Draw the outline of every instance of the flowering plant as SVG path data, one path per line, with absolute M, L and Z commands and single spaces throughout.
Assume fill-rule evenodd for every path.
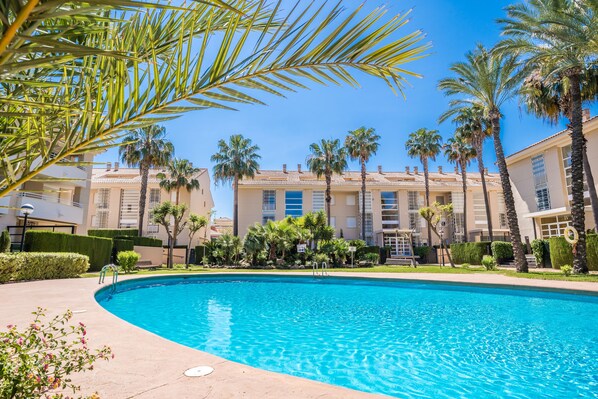
M 93 363 L 100 359 L 107 360 L 113 357 L 111 349 L 105 346 L 96 350 L 89 349 L 88 345 L 86 328 L 84 324 L 70 325 L 69 322 L 72 317 L 72 312 L 68 311 L 45 322 L 46 315 L 44 309 L 38 308 L 33 314 L 35 319 L 25 330 L 19 331 L 15 325 L 7 325 L 7 331 L 0 332 L 0 399 L 28 399 L 32 398 L 61 399 L 72 398 L 56 391 L 72 391 L 74 395 L 81 388 L 74 384 L 69 376 L 73 373 L 82 372 L 93 369 Z M 96 394 L 91 398 L 97 398 Z

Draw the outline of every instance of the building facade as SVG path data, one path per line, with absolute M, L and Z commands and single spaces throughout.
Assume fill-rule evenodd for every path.
M 33 179 L 27 182 L 12 193 L 0 199 L 0 230 L 8 229 L 13 243 L 21 241 L 24 216 L 20 209 L 25 204 L 30 204 L 35 208 L 27 221 L 28 228 L 43 229 L 69 233 L 85 234 L 87 230 L 86 225 L 92 168 L 87 166 L 66 166 L 58 163 L 45 169 Z M 73 157 L 67 160 L 73 162 L 89 162 L 93 160 L 93 155 L 89 155 Z
M 508 156 L 506 160 L 512 181 L 522 237 L 545 239 L 550 237 L 563 235 L 564 230 L 571 222 L 570 202 L 571 198 L 571 140 L 568 130 L 564 130 Z M 594 175 L 598 177 L 598 121 L 598 117 L 591 118 L 588 110 L 584 110 L 584 119 L 583 128 L 587 143 L 587 151 L 589 163 Z M 586 181 L 585 199 L 586 211 L 586 229 L 595 228 Z
M 361 238 L 372 244 L 389 246 L 401 252 L 399 247 L 404 244 L 398 237 L 398 233 L 411 232 L 417 245 L 427 244 L 427 223 L 419 216 L 419 208 L 423 206 L 425 193 L 423 173 L 416 167 L 411 171 L 409 167 L 403 172 L 385 172 L 379 166 L 377 172 L 367 172 L 366 210 L 362 210 L 361 193 L 361 173 L 348 171 L 341 175 L 335 175 L 332 179 L 331 223 L 336 229 L 337 235 L 349 239 Z M 299 164 L 297 170 L 287 170 L 285 165 L 282 170 L 260 170 L 253 179 L 245 179 L 239 182 L 239 231 L 242 236 L 250 226 L 256 223 L 265 223 L 269 220 L 280 220 L 288 216 L 298 217 L 313 211 L 325 210 L 325 179 L 304 171 Z M 437 201 L 442 204 L 454 203 L 454 216 L 449 222 L 445 234 L 450 242 L 464 240 L 463 223 L 463 198 L 461 176 L 457 171 L 448 173 L 439 168 L 438 172 L 430 172 L 430 202 Z M 488 235 L 488 226 L 480 177 L 479 173 L 468 173 L 468 192 L 467 199 L 469 240 L 482 240 Z M 508 234 L 506 222 L 504 202 L 498 174 L 486 174 L 494 234 L 500 236 Z M 362 211 L 366 217 L 366 237 L 361 237 Z M 433 245 L 439 242 L 433 237 Z
M 87 225 L 91 228 L 138 228 L 138 222 L 141 176 L 138 168 L 120 168 L 118 163 L 107 163 L 106 168 L 93 168 L 88 208 Z M 144 224 L 143 235 L 161 239 L 166 244 L 168 236 L 163 226 L 156 225 L 152 222 L 151 211 L 156 205 L 168 200 L 175 202 L 176 192 L 169 193 L 159 187 L 158 173 L 166 173 L 161 169 L 150 169 L 147 192 L 146 212 L 144 218 Z M 181 188 L 179 203 L 187 204 L 190 213 L 194 213 L 208 217 L 214 205 L 210 187 L 210 177 L 207 169 L 202 169 L 195 177 L 200 183 L 199 190 L 188 191 Z M 210 239 L 210 226 L 200 231 L 194 236 L 192 246 Z M 178 236 L 177 245 L 189 245 L 188 229 L 186 229 Z

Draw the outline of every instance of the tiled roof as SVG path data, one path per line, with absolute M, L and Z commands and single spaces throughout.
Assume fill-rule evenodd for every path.
M 106 168 L 94 168 L 92 171 L 92 183 L 110 183 L 133 184 L 139 184 L 141 181 L 141 176 L 138 168 L 120 168 L 117 170 L 112 169 L 107 171 Z M 161 181 L 157 178 L 157 174 L 161 173 L 165 173 L 165 169 L 150 169 L 148 183 L 153 184 L 159 183 Z M 197 176 L 207 172 L 207 168 L 201 168 Z

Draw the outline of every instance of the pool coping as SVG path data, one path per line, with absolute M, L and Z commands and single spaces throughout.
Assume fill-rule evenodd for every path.
M 356 391 L 315 381 L 267 371 L 240 364 L 172 342 L 133 325 L 108 312 L 95 299 L 95 294 L 102 288 L 93 277 L 84 279 L 52 280 L 0 285 L 0 325 L 10 323 L 24 326 L 31 321 L 31 313 L 38 305 L 47 308 L 49 315 L 59 314 L 67 309 L 78 311 L 73 318 L 73 323 L 82 322 L 87 324 L 91 347 L 107 344 L 112 347 L 116 355 L 114 361 L 97 363 L 93 371 L 76 376 L 75 381 L 83 386 L 83 393 L 90 394 L 96 392 L 103 398 L 259 398 L 333 398 L 364 399 L 385 397 Z M 591 282 L 573 282 L 550 280 L 529 280 L 499 275 L 477 274 L 439 274 L 411 273 L 407 274 L 331 272 L 332 277 L 422 282 L 528 289 L 556 292 L 576 293 L 593 296 L 598 295 L 598 284 Z M 262 276 L 295 276 L 310 277 L 310 272 L 265 272 L 254 273 L 241 271 L 237 272 L 168 274 L 121 277 L 121 281 L 126 281 L 166 277 L 223 276 L 245 275 Z M 191 378 L 182 376 L 185 369 L 199 365 L 211 365 L 216 371 L 207 377 Z

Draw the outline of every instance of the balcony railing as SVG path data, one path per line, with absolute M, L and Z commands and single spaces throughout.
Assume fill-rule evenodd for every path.
M 62 204 L 64 205 L 71 206 L 79 208 L 84 208 L 80 203 L 69 200 L 62 199 L 58 197 L 41 194 L 37 193 L 22 192 L 18 194 L 18 197 L 30 198 L 37 199 L 49 202 Z

